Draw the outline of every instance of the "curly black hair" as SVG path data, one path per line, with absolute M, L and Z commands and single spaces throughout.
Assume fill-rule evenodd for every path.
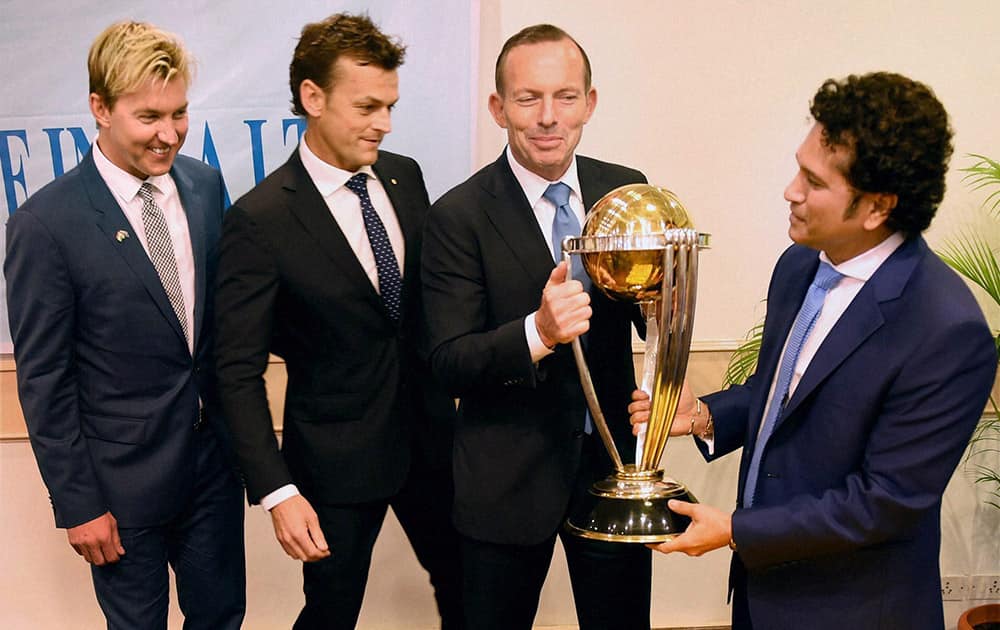
M 887 227 L 910 236 L 917 235 L 929 226 L 945 191 L 945 177 L 952 152 L 952 132 L 945 109 L 928 86 L 898 74 L 882 72 L 851 76 L 839 81 L 831 79 L 824 82 L 810 104 L 810 112 L 816 122 L 822 125 L 822 140 L 828 146 L 845 147 L 853 156 L 843 173 L 850 184 L 859 191 L 895 194 L 899 198 L 886 223 Z
M 332 15 L 320 22 L 306 24 L 303 28 L 290 65 L 290 83 L 293 113 L 302 116 L 306 115 L 300 99 L 299 89 L 302 82 L 308 78 L 316 83 L 324 92 L 328 92 L 334 82 L 333 70 L 334 64 L 340 56 L 352 57 L 366 64 L 370 64 L 385 70 L 395 70 L 403 63 L 406 48 L 400 41 L 381 32 L 368 16 L 341 13 Z

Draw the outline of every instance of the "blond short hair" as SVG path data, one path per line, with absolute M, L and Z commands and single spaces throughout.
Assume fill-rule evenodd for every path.
M 121 95 L 138 90 L 149 79 L 160 79 L 165 84 L 173 78 L 180 77 L 187 85 L 191 82 L 193 71 L 193 62 L 178 36 L 159 29 L 151 24 L 132 21 L 123 21 L 111 25 L 97 37 L 91 47 L 88 58 L 89 83 L 90 93 L 97 94 L 110 109 Z

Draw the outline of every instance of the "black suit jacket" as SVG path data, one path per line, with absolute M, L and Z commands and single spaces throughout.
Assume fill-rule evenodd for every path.
M 423 257 L 424 298 L 433 372 L 461 401 L 454 440 L 455 524 L 463 534 L 485 541 L 512 544 L 537 544 L 552 535 L 565 517 L 579 468 L 586 405 L 569 344 L 533 365 L 524 332 L 524 318 L 539 307 L 541 292 L 555 263 L 530 206 L 504 155 L 435 202 L 428 220 Z M 593 311 L 586 353 L 601 403 L 623 458 L 635 447 L 625 409 L 635 384 L 631 350 L 631 322 L 639 319 L 636 306 L 609 300 L 595 289 L 591 292 Z M 576 161 L 585 204 L 588 208 L 612 188 L 645 181 L 644 175 L 635 170 L 578 156 Z
M 420 168 L 413 159 L 381 151 L 373 168 L 388 193 L 406 241 L 402 319 L 394 323 L 295 151 L 288 161 L 232 206 L 224 223 L 219 266 L 217 367 L 221 399 L 252 503 L 285 484 L 295 483 L 308 499 L 324 503 L 353 503 L 391 496 L 401 487 L 411 464 L 411 431 L 417 443 L 416 453 L 431 465 L 447 463 L 454 405 L 441 391 L 433 392 L 415 342 L 420 324 L 419 263 L 423 223 L 429 203 Z M 270 352 L 284 358 L 288 374 L 281 453 L 274 435 L 263 377 Z
M 189 498 L 195 479 L 194 426 L 199 417 L 199 397 L 205 403 L 205 414 L 224 438 L 222 423 L 213 411 L 211 310 L 215 255 L 223 214 L 223 188 L 220 173 L 195 160 L 178 155 L 171 172 L 187 217 L 195 266 L 194 357 L 189 350 L 179 322 L 149 258 L 124 213 L 97 170 L 91 150 L 78 166 L 34 194 L 8 221 L 5 272 L 20 399 L 36 459 L 51 496 L 57 527 L 74 527 L 111 510 L 121 528 L 160 525 L 175 517 Z

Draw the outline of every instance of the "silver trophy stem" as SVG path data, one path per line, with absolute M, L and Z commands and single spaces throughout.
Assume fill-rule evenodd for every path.
M 593 421 L 617 471 L 624 472 L 625 468 L 607 425 L 604 415 L 600 407 L 591 375 L 584 356 L 581 342 L 578 336 L 572 342 L 572 347 L 586 401 Z M 563 247 L 563 256 L 567 266 L 567 282 L 572 279 L 572 258 L 570 253 Z

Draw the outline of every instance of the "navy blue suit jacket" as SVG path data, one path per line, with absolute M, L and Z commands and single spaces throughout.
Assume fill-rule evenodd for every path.
M 8 221 L 5 271 L 20 400 L 37 462 L 51 497 L 58 528 L 80 525 L 110 510 L 122 528 L 161 525 L 177 514 L 194 483 L 194 427 L 199 417 L 199 397 L 204 401 L 206 418 L 218 429 L 223 426 L 214 413 L 210 365 L 214 264 L 223 211 L 223 187 L 220 173 L 193 159 L 178 155 L 171 172 L 188 219 L 195 268 L 194 357 L 189 351 L 178 320 L 148 256 L 126 217 L 96 168 L 91 150 L 78 166 L 38 191 Z
M 765 449 L 753 508 L 736 510 L 732 528 L 738 548 L 731 577 L 734 588 L 745 588 L 755 628 L 940 628 L 944 626 L 939 582 L 940 512 L 942 494 L 980 417 L 993 382 L 997 361 L 994 343 L 980 309 L 965 284 L 917 236 L 903 243 L 871 277 L 822 343 L 783 412 Z M 786 337 L 818 265 L 817 251 L 793 245 L 780 257 L 768 293 L 768 307 L 757 374 L 745 384 L 705 398 L 716 421 L 715 458 L 745 446 L 739 476 L 738 505 L 742 505 L 747 470 L 772 381 Z

